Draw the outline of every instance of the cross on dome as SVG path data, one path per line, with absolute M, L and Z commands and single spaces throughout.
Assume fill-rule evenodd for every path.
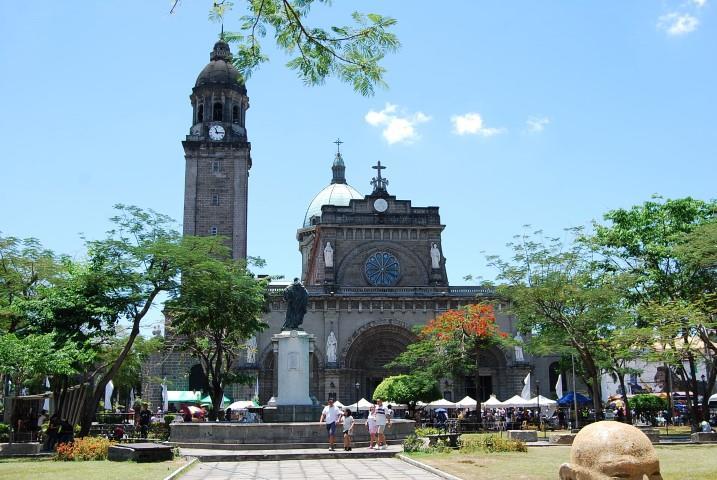
M 340 145 L 344 143 L 344 142 L 339 139 L 341 138 L 337 138 L 337 140 L 333 142 L 333 143 L 337 145 L 337 154 L 340 154 Z

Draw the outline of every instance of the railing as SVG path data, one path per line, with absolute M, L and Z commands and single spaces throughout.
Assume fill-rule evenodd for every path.
M 369 296 L 374 297 L 378 296 L 391 297 L 468 297 L 483 296 L 487 297 L 496 295 L 494 288 L 474 286 L 442 287 L 340 287 L 306 286 L 310 296 L 324 296 L 329 295 L 341 297 L 342 296 Z M 286 286 L 282 285 L 269 285 L 268 290 L 270 295 L 279 296 L 282 294 Z

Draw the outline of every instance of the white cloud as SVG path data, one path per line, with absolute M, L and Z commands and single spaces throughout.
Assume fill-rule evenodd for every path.
M 675 36 L 687 34 L 696 30 L 699 25 L 699 19 L 696 17 L 688 13 L 683 13 L 674 12 L 661 16 L 658 20 L 657 27 L 672 36 Z
M 691 3 L 700 8 L 704 7 L 707 3 L 707 0 L 691 0 Z
M 460 135 L 480 135 L 486 137 L 490 137 L 505 132 L 505 128 L 492 128 L 484 126 L 483 120 L 479 113 L 471 112 L 461 115 L 455 115 L 450 118 L 453 125 L 453 133 Z
M 544 116 L 542 117 L 531 117 L 526 121 L 527 127 L 529 132 L 539 133 L 543 131 L 550 122 L 549 117 Z
M 370 110 L 365 116 L 365 121 L 369 124 L 376 127 L 384 127 L 382 133 L 383 136 L 389 144 L 399 143 L 403 142 L 408 143 L 420 138 L 415 128 L 417 124 L 428 122 L 431 118 L 427 115 L 421 112 L 410 115 L 402 114 L 398 113 L 398 106 L 387 102 L 384 109 L 380 111 Z

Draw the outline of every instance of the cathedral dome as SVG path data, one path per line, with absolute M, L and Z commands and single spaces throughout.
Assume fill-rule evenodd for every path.
M 231 53 L 228 45 L 224 40 L 219 40 L 214 46 L 214 48 L 210 55 L 210 63 L 206 65 L 197 78 L 195 87 L 224 85 L 236 88 L 246 94 L 246 88 L 241 78 L 241 75 L 231 62 Z
M 311 226 L 311 217 L 321 215 L 321 207 L 324 205 L 348 206 L 351 199 L 361 199 L 365 197 L 351 186 L 345 183 L 332 183 L 327 186 L 318 193 L 311 202 L 306 212 L 303 225 L 304 228 Z

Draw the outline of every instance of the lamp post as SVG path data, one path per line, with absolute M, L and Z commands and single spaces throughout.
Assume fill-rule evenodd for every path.
M 537 401 L 538 417 L 538 423 L 539 431 L 542 430 L 542 420 L 540 408 L 540 381 L 536 380 Z
M 359 399 L 360 383 L 358 381 L 355 383 L 356 393 L 356 411 L 357 415 L 359 411 L 359 407 L 358 403 Z

